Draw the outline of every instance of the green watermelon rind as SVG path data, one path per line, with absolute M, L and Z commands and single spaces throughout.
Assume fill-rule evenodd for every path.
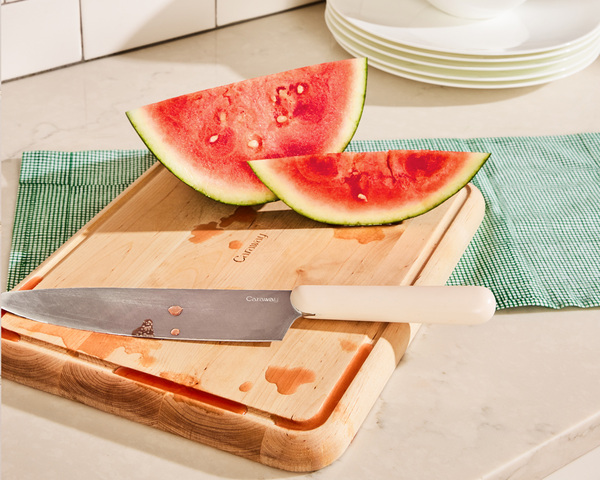
M 230 195 L 225 199 L 213 193 L 216 190 L 215 179 L 209 179 L 212 187 L 205 184 L 204 180 L 191 172 L 186 170 L 187 160 L 185 159 L 181 160 L 176 149 L 169 148 L 169 146 L 158 141 L 152 140 L 160 138 L 160 134 L 156 131 L 151 123 L 147 121 L 145 113 L 141 108 L 125 112 L 131 124 L 147 147 L 160 162 L 173 174 L 183 182 L 208 197 L 214 200 L 239 205 L 251 205 L 270 202 L 277 200 L 277 197 L 269 190 L 265 188 L 262 196 L 252 195 L 244 195 L 245 190 L 239 186 L 236 190 L 237 195 Z M 224 183 L 224 186 L 230 187 Z
M 128 119 L 147 147 L 162 164 L 172 173 L 183 182 L 213 200 L 238 205 L 253 205 L 271 202 L 278 199 L 269 189 L 265 188 L 261 195 L 248 195 L 241 184 L 235 188 L 235 194 L 230 193 L 226 198 L 214 193 L 219 189 L 215 179 L 211 178 L 209 182 L 203 182 L 204 179 L 200 178 L 186 170 L 187 161 L 181 161 L 176 150 L 170 148 L 166 145 L 151 139 L 160 137 L 158 132 L 153 132 L 153 126 L 147 122 L 143 110 L 138 109 L 126 112 Z M 221 189 L 231 190 L 231 186 L 224 182 Z
M 311 196 L 302 194 L 294 188 L 294 184 L 283 179 L 270 168 L 270 160 L 256 160 L 248 162 L 253 170 L 265 185 L 275 193 L 276 196 L 293 210 L 306 217 L 319 222 L 333 225 L 352 226 L 367 226 L 393 224 L 424 214 L 446 201 L 458 192 L 470 182 L 492 154 L 479 152 L 463 152 L 469 156 L 469 163 L 461 169 L 461 174 L 457 176 L 442 189 L 433 193 L 419 202 L 408 206 L 402 205 L 395 209 L 383 209 L 378 213 L 373 213 L 362 215 L 344 210 L 343 206 L 330 204 L 324 208 L 320 208 L 311 200 Z
M 257 205 L 275 201 L 279 198 L 266 185 L 263 191 L 257 193 L 252 188 L 248 189 L 243 185 L 237 184 L 233 187 L 225 178 L 219 183 L 219 179 L 214 177 L 207 178 L 199 177 L 186 169 L 187 159 L 180 157 L 177 150 L 164 143 L 160 142 L 161 135 L 148 120 L 143 106 L 126 112 L 127 118 L 144 143 L 159 161 L 180 180 L 211 199 L 224 203 L 238 205 Z M 331 152 L 341 152 L 347 147 L 355 133 L 363 113 L 366 93 L 368 67 L 366 58 L 355 59 L 357 76 L 353 87 L 358 93 L 353 98 L 353 102 L 348 104 L 346 108 L 346 123 L 337 130 L 337 141 L 332 142 Z
M 355 61 L 362 61 L 356 69 L 362 73 L 362 76 L 357 76 L 355 89 L 363 94 L 354 96 L 354 104 L 348 107 L 348 111 L 345 130 L 340 129 L 340 133 L 338 136 L 340 140 L 339 146 L 333 148 L 333 152 L 343 152 L 350 143 L 355 134 L 363 114 L 367 91 L 368 69 L 368 58 L 356 58 Z M 342 132 L 346 132 L 343 136 Z

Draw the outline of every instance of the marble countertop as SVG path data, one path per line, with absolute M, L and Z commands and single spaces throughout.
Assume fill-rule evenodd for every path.
M 5 380 L 2 384 L 2 477 L 8 479 L 136 479 L 171 478 L 186 479 L 369 478 L 470 480 L 475 479 L 542 479 L 600 444 L 600 309 L 566 309 L 558 311 L 530 308 L 500 312 L 484 326 L 422 326 L 347 452 L 332 465 L 310 475 L 284 472 L 45 393 Z M 5 83 L 2 87 L 2 235 L 3 283 L 21 152 L 36 149 L 82 150 L 144 148 L 123 113 L 128 109 L 180 94 L 269 73 L 348 57 L 329 34 L 323 19 L 323 3 L 146 48 Z M 430 85 L 396 77 L 370 67 L 368 92 L 363 116 L 355 139 L 540 135 L 600 131 L 600 88 L 600 59 L 583 71 L 546 85 L 505 90 L 468 90 Z

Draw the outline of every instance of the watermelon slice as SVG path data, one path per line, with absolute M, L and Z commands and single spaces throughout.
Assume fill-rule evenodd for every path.
M 248 163 L 262 181 L 285 203 L 300 214 L 321 222 L 344 225 L 371 225 L 393 223 L 425 213 L 449 198 L 468 183 L 491 154 L 418 150 L 394 150 L 386 152 L 336 153 L 317 155 L 306 155 L 274 160 L 255 160 Z
M 241 205 L 258 204 L 275 200 L 276 196 L 257 178 L 248 165 L 249 160 L 343 151 L 354 134 L 362 114 L 366 89 L 367 63 L 365 58 L 319 64 L 184 95 L 145 106 L 126 113 L 131 123 L 147 146 L 162 163 L 184 182 L 213 199 L 226 203 Z

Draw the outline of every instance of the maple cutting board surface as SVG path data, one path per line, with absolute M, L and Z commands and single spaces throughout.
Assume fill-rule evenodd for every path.
M 7 313 L 2 317 L 2 356 L 4 377 L 273 466 L 292 471 L 312 471 L 330 464 L 344 452 L 403 355 L 418 325 L 298 319 L 281 342 L 261 343 L 188 342 L 122 337 L 74 330 L 30 321 Z M 471 184 L 427 214 L 393 225 L 365 227 L 338 227 L 315 222 L 297 214 L 280 202 L 254 207 L 238 207 L 215 202 L 188 187 L 157 163 L 30 275 L 16 288 L 97 287 L 142 287 L 264 289 L 290 289 L 299 284 L 384 285 L 444 284 L 483 218 L 484 203 L 479 191 Z

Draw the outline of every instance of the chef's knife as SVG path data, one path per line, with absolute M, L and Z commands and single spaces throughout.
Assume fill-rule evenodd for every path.
M 302 285 L 290 290 L 172 289 L 134 288 L 85 288 L 41 289 L 5 292 L 1 294 L 2 309 L 25 318 L 71 328 L 119 335 L 184 340 L 223 341 L 281 341 L 294 321 L 302 316 L 312 319 L 383 322 L 464 324 L 482 323 L 492 318 L 496 305 L 494 297 L 487 288 L 475 286 L 344 286 Z

